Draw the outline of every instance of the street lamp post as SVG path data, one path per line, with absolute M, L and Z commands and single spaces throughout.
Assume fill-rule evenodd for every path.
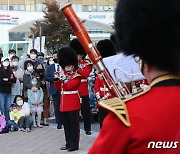
M 40 53 L 42 50 L 42 33 L 41 24 L 39 24 L 39 31 L 40 43 Z

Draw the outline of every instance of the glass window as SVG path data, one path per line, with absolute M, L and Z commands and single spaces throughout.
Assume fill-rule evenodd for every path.
M 6 5 L 2 5 L 1 8 L 3 10 L 8 10 L 8 6 Z
M 93 7 L 93 11 L 97 11 L 97 8 L 94 4 Z
M 26 11 L 30 11 L 30 5 L 26 5 Z
M 78 12 L 82 12 L 82 4 L 77 4 L 77 10 Z
M 77 8 L 76 4 L 72 4 L 72 6 L 75 12 L 76 10 L 77 12 Z
M 88 11 L 91 12 L 92 10 L 92 6 L 89 5 L 88 7 Z
M 114 10 L 114 6 L 109 6 L 109 10 L 112 11 Z
M 36 11 L 42 11 L 43 7 L 43 4 L 36 4 Z
M 10 32 L 9 35 L 9 41 L 25 41 L 25 32 Z
M 25 9 L 25 5 L 19 5 L 19 7 L 20 11 L 24 11 Z
M 15 5 L 13 6 L 15 11 L 18 11 L 19 9 L 19 5 Z
M 9 5 L 9 10 L 13 10 L 13 6 L 11 5 Z
M 103 6 L 99 6 L 99 11 L 103 11 Z
M 109 7 L 108 6 L 104 6 L 104 11 L 108 11 L 109 9 Z

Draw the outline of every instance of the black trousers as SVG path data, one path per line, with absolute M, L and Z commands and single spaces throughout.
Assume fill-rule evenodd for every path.
M 52 95 L 54 106 L 54 110 L 55 114 L 56 122 L 58 125 L 62 125 L 63 123 L 62 117 L 62 113 L 59 111 L 60 105 L 60 93 L 58 90 L 55 95 Z
M 108 111 L 103 108 L 99 107 L 98 106 L 99 112 L 99 117 L 100 129 L 102 126 L 103 122 L 105 118 L 108 114 Z
M 64 131 L 65 133 L 66 146 L 73 149 L 79 149 L 79 141 L 80 135 L 79 118 L 79 111 L 78 110 L 74 111 L 62 112 L 63 118 Z
M 83 118 L 84 124 L 84 130 L 87 131 L 91 131 L 91 113 L 90 109 L 89 96 L 81 96 L 82 100 L 81 109 L 81 113 Z

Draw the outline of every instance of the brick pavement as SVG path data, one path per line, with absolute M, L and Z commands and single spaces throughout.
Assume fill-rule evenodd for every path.
M 48 127 L 39 128 L 35 128 L 30 132 L 11 132 L 7 134 L 1 134 L 0 137 L 0 154 L 63 154 L 68 153 L 70 152 L 65 151 L 61 151 L 60 149 L 65 143 L 64 135 L 64 131 L 63 130 L 59 130 L 54 127 L 57 126 L 52 124 Z M 97 132 L 92 132 L 92 135 L 90 136 L 85 135 L 83 131 L 81 129 L 80 138 L 80 148 L 78 151 L 72 152 L 70 153 L 80 154 L 86 154 L 89 148 L 92 144 L 98 134 Z

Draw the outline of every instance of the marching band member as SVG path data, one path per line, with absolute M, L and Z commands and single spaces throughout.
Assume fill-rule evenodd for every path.
M 142 72 L 150 84 L 150 87 L 146 91 L 141 93 L 138 95 L 126 100 L 120 100 L 116 102 L 111 106 L 110 101 L 111 99 L 106 101 L 100 102 L 100 105 L 107 108 L 111 111 L 105 119 L 99 135 L 90 149 L 88 154 L 149 154 L 180 153 L 180 125 L 179 121 L 180 113 L 179 111 L 180 107 L 179 90 L 180 92 L 180 42 L 179 44 L 180 36 L 179 34 L 180 30 L 180 24 L 179 20 L 180 14 L 180 4 L 179 0 L 175 0 L 171 1 L 167 0 L 119 0 L 116 8 L 115 17 L 115 29 L 118 42 L 121 49 L 126 55 L 132 55 L 139 56 L 142 60 Z M 120 120 L 118 115 L 123 111 L 116 107 L 125 101 L 129 117 L 130 125 L 124 125 L 122 121 Z
M 54 81 L 55 80 L 54 84 L 57 89 L 61 91 L 60 102 L 60 111 L 62 112 L 64 129 L 66 142 L 65 146 L 60 149 L 63 150 L 74 151 L 79 149 L 79 135 L 80 131 L 79 124 L 79 111 L 81 106 L 80 105 L 80 97 L 78 91 L 81 81 L 81 76 L 75 71 L 78 67 L 78 61 L 77 56 L 74 50 L 68 47 L 64 47 L 66 48 L 61 48 L 58 53 L 58 61 L 63 70 L 61 73 L 57 73 L 56 72 Z
M 81 111 L 84 123 L 84 128 L 85 132 L 87 135 L 91 135 L 91 113 L 89 100 L 88 83 L 87 79 L 92 70 L 92 65 L 89 60 L 85 60 L 86 52 L 85 53 L 84 49 L 78 40 L 79 39 L 75 39 L 70 42 L 70 47 L 74 49 L 77 54 L 79 63 L 79 68 L 77 72 L 82 76 L 80 88 L 79 86 L 79 93 L 81 97 L 82 104 L 81 105 Z
M 104 100 L 106 100 L 112 97 L 109 91 L 101 74 L 98 74 L 96 77 L 94 88 L 95 96 L 96 94 L 97 101 Z M 103 40 L 102 40 L 97 43 L 97 48 L 99 51 L 102 57 L 103 58 L 115 55 L 116 54 L 116 50 L 115 46 L 113 42 L 107 39 Z M 101 129 L 102 125 L 104 119 L 108 113 L 106 110 L 99 106 L 98 107 L 99 111 L 99 116 L 100 127 Z

